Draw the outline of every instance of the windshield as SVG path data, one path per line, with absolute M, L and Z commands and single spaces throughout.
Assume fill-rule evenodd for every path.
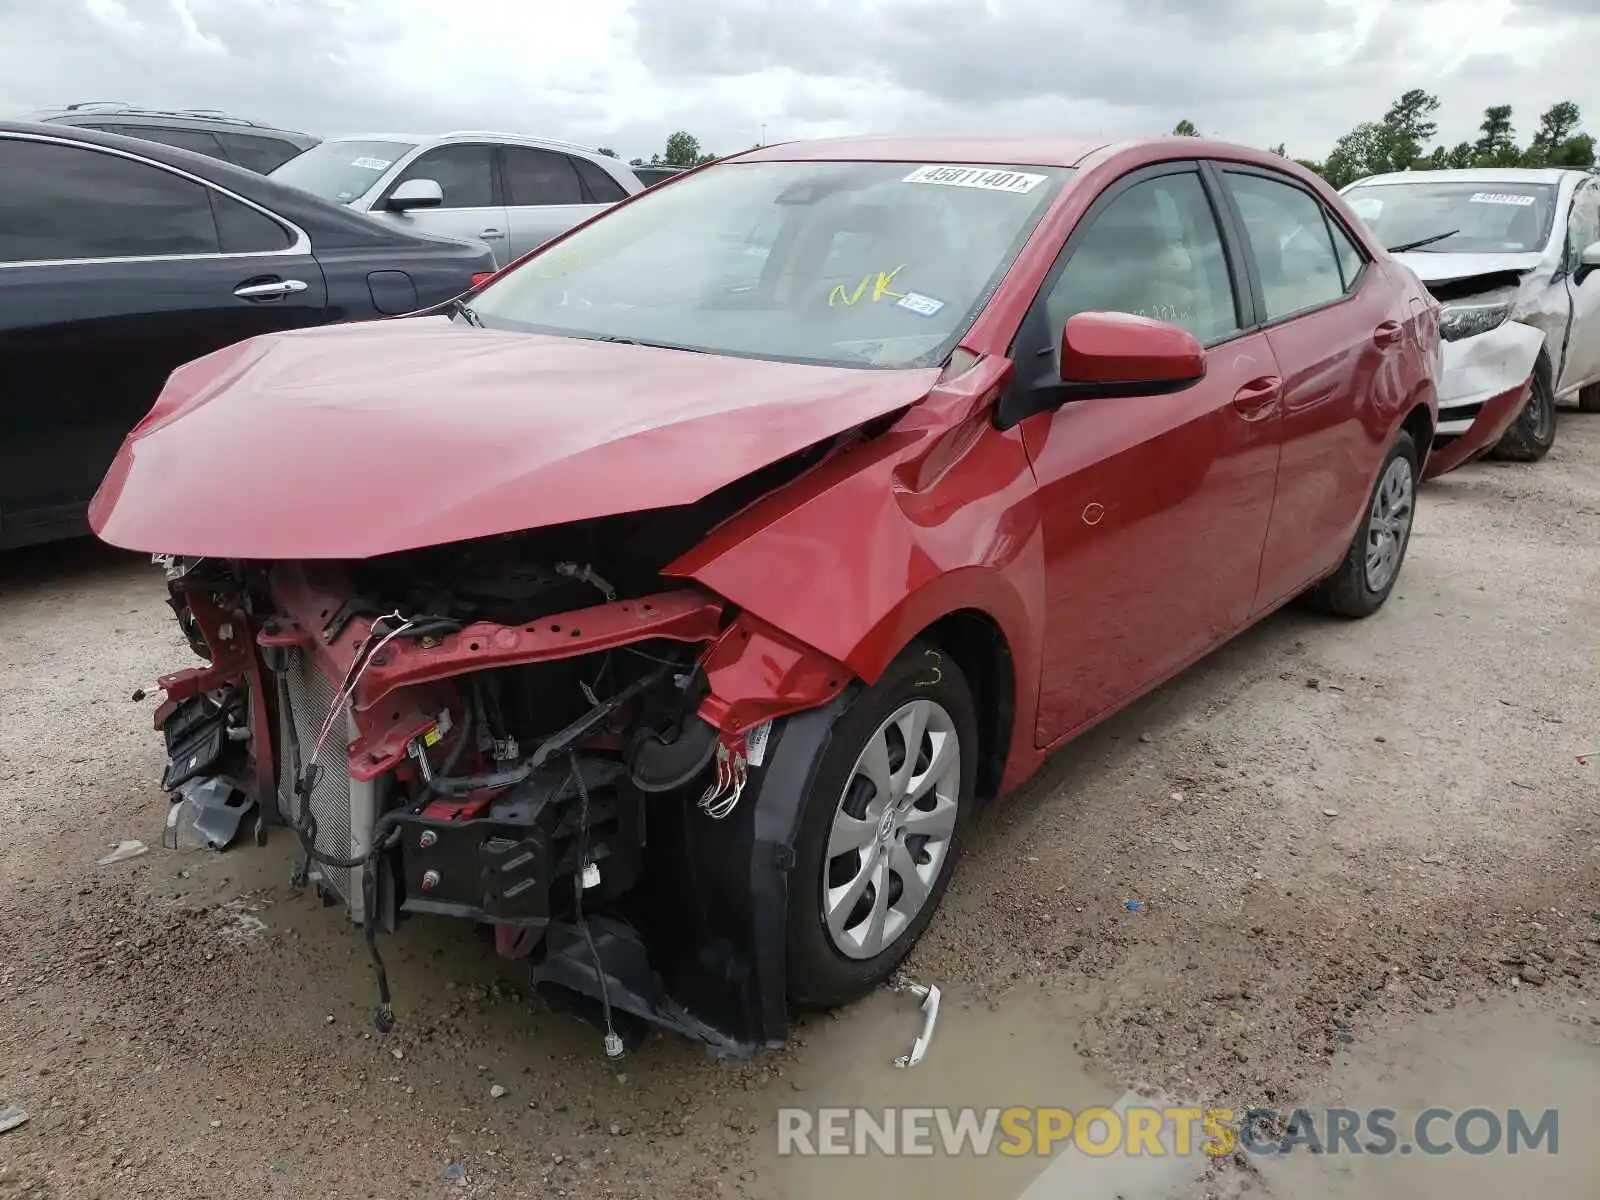
M 1356 186 L 1343 194 L 1346 201 L 1386 247 L 1396 248 L 1433 238 L 1415 249 L 1419 253 L 1495 253 L 1540 251 L 1548 240 L 1553 223 L 1556 189 L 1552 184 L 1515 184 L 1426 180 L 1414 182 Z
M 706 352 L 825 364 L 901 368 L 941 363 L 973 321 L 1071 171 L 1044 167 L 953 166 L 866 162 L 726 163 L 686 176 L 613 210 L 489 286 L 471 302 L 484 326 L 646 344 Z
M 344 204 L 355 200 L 365 194 L 393 163 L 414 148 L 414 144 L 394 141 L 333 140 L 323 142 L 291 159 L 269 173 L 269 178 L 301 189 L 328 201 Z

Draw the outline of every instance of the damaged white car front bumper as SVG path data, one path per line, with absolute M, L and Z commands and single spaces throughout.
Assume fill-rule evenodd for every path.
M 1519 321 L 1507 320 L 1490 330 L 1443 343 L 1443 372 L 1437 434 L 1441 436 L 1457 436 L 1467 432 L 1488 401 L 1524 384 L 1531 376 L 1540 351 L 1545 343 L 1545 333 Z

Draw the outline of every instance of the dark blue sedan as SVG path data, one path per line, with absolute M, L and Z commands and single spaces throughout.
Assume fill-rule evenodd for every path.
M 85 508 L 125 435 L 147 413 L 174 367 L 227 345 L 266 332 L 412 312 L 458 297 L 494 266 L 488 247 L 401 232 L 214 158 L 122 136 L 56 125 L 0 122 L 0 549 L 86 533 Z

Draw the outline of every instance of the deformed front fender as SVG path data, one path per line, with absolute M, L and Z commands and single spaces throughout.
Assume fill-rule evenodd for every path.
M 1009 373 L 1010 362 L 989 357 L 951 381 L 941 383 L 889 431 L 842 451 L 733 518 L 664 572 L 693 579 L 788 638 L 799 641 L 871 684 L 908 642 L 944 616 L 967 609 L 982 612 L 1001 630 L 1015 665 L 1015 729 L 1032 730 L 1043 629 L 1044 556 L 1034 479 L 1024 446 L 1014 430 L 996 431 L 990 419 L 992 402 Z M 818 704 L 835 693 L 819 689 Z

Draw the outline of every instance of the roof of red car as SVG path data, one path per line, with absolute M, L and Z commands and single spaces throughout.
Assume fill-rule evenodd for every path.
M 804 140 L 761 147 L 735 156 L 743 161 L 818 160 L 909 161 L 1022 165 L 1075 166 L 1093 152 L 1111 143 L 1106 139 L 1090 139 L 1042 135 L 1021 136 L 972 134 L 935 136 L 877 135 Z

